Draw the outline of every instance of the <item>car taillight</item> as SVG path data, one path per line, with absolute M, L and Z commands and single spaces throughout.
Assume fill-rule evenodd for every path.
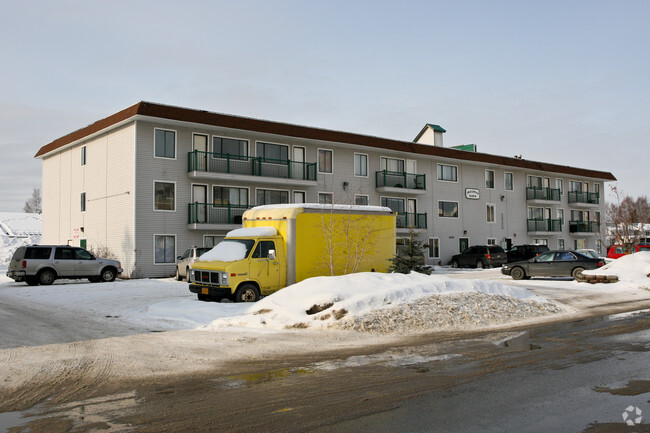
M 26 267 L 27 262 L 28 261 L 24 260 L 22 262 L 22 268 L 25 269 Z
M 491 259 L 491 255 L 489 254 L 487 254 L 486 257 L 487 259 Z
M 605 265 L 605 262 L 603 261 L 599 261 L 598 263 L 598 267 L 601 267 Z

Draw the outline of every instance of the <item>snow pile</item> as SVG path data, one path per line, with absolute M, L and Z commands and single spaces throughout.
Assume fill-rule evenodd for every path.
M 649 279 L 650 273 L 650 252 L 646 251 L 642 251 L 623 256 L 611 262 L 600 268 L 594 270 L 582 271 L 586 275 L 613 275 L 617 276 L 620 282 L 637 283 L 641 286 L 646 286 L 650 283 Z
M 8 264 L 15 250 L 20 246 L 40 243 L 42 231 L 42 222 L 40 214 L 35 214 L 11 212 L 2 212 L 0 215 L 0 264 L 4 265 Z
M 311 278 L 283 289 L 249 307 L 245 314 L 217 319 L 203 328 L 210 330 L 220 330 L 226 327 L 236 327 L 274 329 L 322 329 L 327 328 L 379 332 L 421 332 L 445 329 L 469 329 L 483 325 L 492 325 L 559 312 L 563 310 L 522 288 L 506 286 L 498 282 L 481 280 L 457 280 L 435 275 L 407 274 L 358 273 L 344 276 Z

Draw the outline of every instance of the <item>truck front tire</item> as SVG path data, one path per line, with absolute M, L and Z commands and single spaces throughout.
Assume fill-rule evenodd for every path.
M 259 290 L 254 285 L 250 284 L 245 284 L 238 288 L 235 294 L 235 302 L 255 302 L 259 300 L 260 296 Z

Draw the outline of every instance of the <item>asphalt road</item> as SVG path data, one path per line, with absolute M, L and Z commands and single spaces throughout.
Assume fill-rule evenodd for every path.
M 41 404 L 18 415 L 25 416 L 21 427 L 11 432 L 125 431 L 132 432 L 210 432 L 214 431 L 251 432 L 517 432 L 650 432 L 650 312 L 612 318 L 601 317 L 498 334 L 442 335 L 409 339 L 397 346 L 325 354 L 288 356 L 277 359 L 256 358 L 232 365 L 227 375 L 217 372 L 181 377 L 163 377 L 152 381 L 119 385 L 84 400 Z M 622 415 L 630 405 L 636 421 L 636 407 L 642 412 L 642 423 L 628 427 Z

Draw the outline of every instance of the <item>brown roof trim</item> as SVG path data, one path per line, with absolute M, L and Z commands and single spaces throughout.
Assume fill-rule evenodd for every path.
M 244 130 L 308 139 L 343 143 L 411 153 L 522 168 L 568 174 L 601 179 L 608 181 L 615 181 L 613 174 L 607 172 L 539 162 L 488 154 L 464 151 L 456 149 L 426 145 L 409 142 L 344 132 L 263 120 L 151 103 L 142 101 L 119 112 L 60 138 L 42 147 L 34 157 L 39 157 L 137 115 Z

